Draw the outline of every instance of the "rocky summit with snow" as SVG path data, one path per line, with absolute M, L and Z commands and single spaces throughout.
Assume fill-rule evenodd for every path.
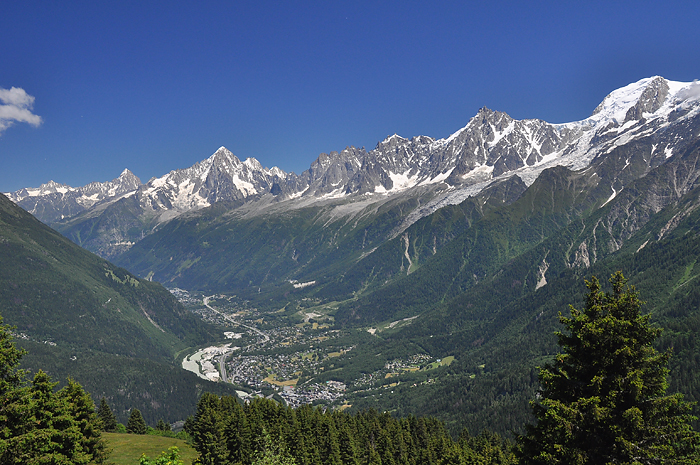
M 419 136 L 408 139 L 395 134 L 378 143 L 372 151 L 350 146 L 341 151 L 321 154 L 302 174 L 287 173 L 276 167 L 267 170 L 254 157 L 242 161 L 223 146 L 208 158 L 188 168 L 176 170 L 143 184 L 127 169 L 114 181 L 75 188 L 50 182 L 37 188 L 27 188 L 8 194 L 11 199 L 46 223 L 55 224 L 64 233 L 87 221 L 94 225 L 97 218 L 114 215 L 114 205 L 129 198 L 129 214 L 139 221 L 109 222 L 95 243 L 81 234 L 81 244 L 109 258 L 146 236 L 160 224 L 184 213 L 208 207 L 220 201 L 239 205 L 254 202 L 258 211 L 264 211 L 260 206 L 283 202 L 290 208 L 331 201 L 386 201 L 396 196 L 412 196 L 419 199 L 417 208 L 405 215 L 394 231 L 394 235 L 444 205 L 459 203 L 495 183 L 517 176 L 529 187 L 543 170 L 558 165 L 579 171 L 617 147 L 632 144 L 641 139 L 652 140 L 647 158 L 647 169 L 658 166 L 689 142 L 683 132 L 700 110 L 700 84 L 670 81 L 658 76 L 641 80 L 609 93 L 588 119 L 555 125 L 538 119 L 516 120 L 505 113 L 483 108 L 461 129 L 444 139 Z M 612 185 L 610 190 L 612 197 L 623 187 Z M 105 240 L 121 245 L 115 249 L 104 244 Z
M 271 192 L 274 183 L 285 180 L 286 174 L 278 168 L 266 169 L 254 158 L 249 158 L 242 162 L 225 147 L 221 147 L 208 158 L 186 169 L 174 170 L 164 176 L 152 179 L 140 189 L 137 195 L 142 205 L 155 211 L 172 210 L 181 212 L 209 206 L 216 202 L 241 200 Z

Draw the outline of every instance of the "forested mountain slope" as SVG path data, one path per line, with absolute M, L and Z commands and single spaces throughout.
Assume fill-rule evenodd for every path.
M 446 248 L 435 257 L 445 254 L 437 265 L 431 263 L 388 288 L 340 310 L 336 317 L 373 318 L 374 312 L 361 310 L 374 309 L 389 319 L 404 316 L 407 307 L 419 316 L 408 327 L 379 334 L 376 346 L 367 349 L 367 355 L 405 347 L 419 347 L 428 353 L 444 357 L 452 355 L 457 359 L 432 386 L 395 386 L 394 394 L 354 403 L 358 408 L 377 405 L 403 413 L 417 412 L 441 416 L 455 428 L 465 425 L 476 430 L 487 425 L 501 432 L 520 428 L 529 416 L 528 400 L 533 398 L 537 389 L 536 368 L 557 351 L 555 333 L 559 328 L 557 314 L 568 314 L 568 304 L 581 308 L 584 291 L 583 280 L 595 275 L 602 279 L 621 269 L 638 288 L 645 303 L 644 312 L 652 312 L 652 321 L 666 329 L 659 343 L 659 349 L 674 348 L 669 381 L 672 391 L 681 391 L 691 400 L 700 399 L 700 382 L 697 378 L 699 290 L 697 262 L 700 255 L 700 188 L 668 177 L 670 173 L 685 173 L 681 179 L 687 179 L 688 173 L 683 167 L 693 166 L 698 155 L 697 146 L 690 147 L 667 165 L 628 185 L 626 194 L 557 230 L 502 264 L 481 280 L 468 280 L 465 290 L 445 299 L 438 299 L 421 283 L 429 280 L 456 256 L 461 266 L 463 255 Z M 659 200 L 659 192 L 667 192 L 674 185 L 691 185 L 676 196 L 667 193 L 670 204 L 655 213 L 649 213 L 649 205 Z M 588 256 L 589 262 L 585 264 L 575 252 L 580 244 L 595 244 L 597 252 Z M 603 224 L 624 224 L 624 234 L 615 234 L 614 228 L 604 229 Z M 638 212 L 633 228 L 628 217 L 620 217 L 620 211 Z M 442 284 L 443 296 L 454 283 Z M 350 363 L 343 368 L 349 372 L 359 368 Z M 494 256 L 489 248 L 480 260 Z M 363 357 L 356 353 L 354 360 L 359 364 Z M 421 289 L 429 293 L 428 298 L 422 298 Z M 479 237 L 493 237 L 493 231 Z M 504 211 L 518 206 L 516 201 Z
M 129 408 L 140 408 L 152 422 L 161 417 L 172 421 L 183 418 L 180 402 L 193 402 L 205 383 L 188 373 L 183 373 L 174 358 L 175 354 L 186 347 L 216 338 L 216 331 L 189 312 L 161 285 L 142 280 L 81 248 L 46 226 L 0 194 L 0 311 L 6 323 L 15 326 L 19 344 L 30 349 L 23 366 L 33 370 L 42 368 L 58 380 L 72 376 L 96 398 L 106 395 L 122 420 Z

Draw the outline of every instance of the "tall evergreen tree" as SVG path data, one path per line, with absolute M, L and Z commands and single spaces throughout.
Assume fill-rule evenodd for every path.
M 134 408 L 131 412 L 127 423 L 126 428 L 127 433 L 136 434 L 146 434 L 147 428 L 145 421 L 139 409 Z
M 559 343 L 565 352 L 539 371 L 541 401 L 531 403 L 537 424 L 527 426 L 527 433 L 519 439 L 519 457 L 524 464 L 601 464 L 613 463 L 646 464 L 671 463 L 698 463 L 699 436 L 690 426 L 690 406 L 680 394 L 666 395 L 669 352 L 657 353 L 652 344 L 662 330 L 649 325 L 649 315 L 640 315 L 641 302 L 635 289 L 627 286 L 622 273 L 618 272 L 611 277 L 612 293 L 603 293 L 595 276 L 587 283 L 589 291 L 583 312 L 571 307 L 571 318 L 559 317 L 568 332 L 558 333 Z
M 77 427 L 80 432 L 79 444 L 92 458 L 93 462 L 100 463 L 107 458 L 107 454 L 105 445 L 101 438 L 101 430 L 102 424 L 95 411 L 95 406 L 89 394 L 83 389 L 81 385 L 72 379 L 68 379 L 67 385 L 57 392 L 57 396 L 62 399 L 67 403 L 68 412 L 75 422 Z
M 244 410 L 237 401 L 233 406 L 232 411 L 225 420 L 224 434 L 229 456 L 230 463 L 249 463 L 252 456 L 252 452 L 250 448 L 250 432 Z
M 345 422 L 339 426 L 338 436 L 339 450 L 341 463 L 345 465 L 358 465 L 358 455 L 356 443 L 349 425 Z
M 192 428 L 192 433 L 194 446 L 200 455 L 199 460 L 204 465 L 217 465 L 226 463 L 228 456 L 228 451 L 226 445 L 226 438 L 224 435 L 224 424 L 221 411 L 221 404 L 220 399 L 217 395 L 210 393 L 204 393 L 200 398 L 197 407 L 194 424 Z
M 333 418 L 329 415 L 323 415 L 321 419 L 319 427 L 319 434 L 321 445 L 320 449 L 322 462 L 326 465 L 340 465 L 341 463 L 340 450 L 337 430 Z
M 263 428 L 263 435 L 262 439 L 263 445 L 262 449 L 258 451 L 252 465 L 294 465 L 297 463 L 294 459 L 288 452 L 281 442 L 272 440 L 269 433 Z
M 2 319 L 0 316 L 0 463 L 7 463 L 8 454 L 11 447 L 10 444 L 16 436 L 27 430 L 24 426 L 29 415 L 29 395 L 27 389 L 23 387 L 26 383 L 24 371 L 19 369 L 20 358 L 27 352 L 16 347 L 10 333 L 10 327 L 2 324 Z
M 45 372 L 39 370 L 35 376 L 29 390 L 31 402 L 30 407 L 30 414 L 27 418 L 26 426 L 34 426 L 26 432 L 15 437 L 13 441 L 15 445 L 11 463 L 57 463 L 88 464 L 90 458 L 80 444 L 80 434 L 77 424 L 68 410 L 68 405 L 53 391 L 56 385 Z
M 115 415 L 107 403 L 105 398 L 102 397 L 100 404 L 97 410 L 97 415 L 101 422 L 103 431 L 109 431 L 107 432 L 115 431 L 117 427 L 117 420 Z

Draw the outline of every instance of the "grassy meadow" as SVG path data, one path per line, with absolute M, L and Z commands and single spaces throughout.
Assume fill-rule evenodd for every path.
M 153 435 L 143 435 L 116 433 L 108 433 L 106 432 L 102 434 L 106 442 L 107 446 L 111 451 L 108 461 L 109 464 L 118 465 L 138 465 L 138 461 L 143 453 L 144 453 L 153 460 L 170 447 L 175 446 L 179 448 L 180 455 L 185 465 L 191 465 L 198 453 L 188 444 L 184 440 Z

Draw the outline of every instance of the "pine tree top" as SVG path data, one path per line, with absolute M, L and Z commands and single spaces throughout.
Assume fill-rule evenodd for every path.
M 694 417 L 690 415 L 691 404 L 683 401 L 680 394 L 666 396 L 669 352 L 658 353 L 652 345 L 662 330 L 650 324 L 650 316 L 641 314 L 642 303 L 635 288 L 629 285 L 620 271 L 611 276 L 612 292 L 602 292 L 599 281 L 594 277 L 585 282 L 589 290 L 583 311 L 570 307 L 571 317 L 559 316 L 566 331 L 558 333 L 559 343 L 563 350 L 553 362 L 540 369 L 540 402 L 531 402 L 537 424 L 527 426 L 527 433 L 519 438 L 519 455 L 523 463 L 578 463 L 582 464 L 615 463 L 662 463 L 670 457 L 681 463 L 694 463 L 699 458 L 700 436 L 689 426 Z

